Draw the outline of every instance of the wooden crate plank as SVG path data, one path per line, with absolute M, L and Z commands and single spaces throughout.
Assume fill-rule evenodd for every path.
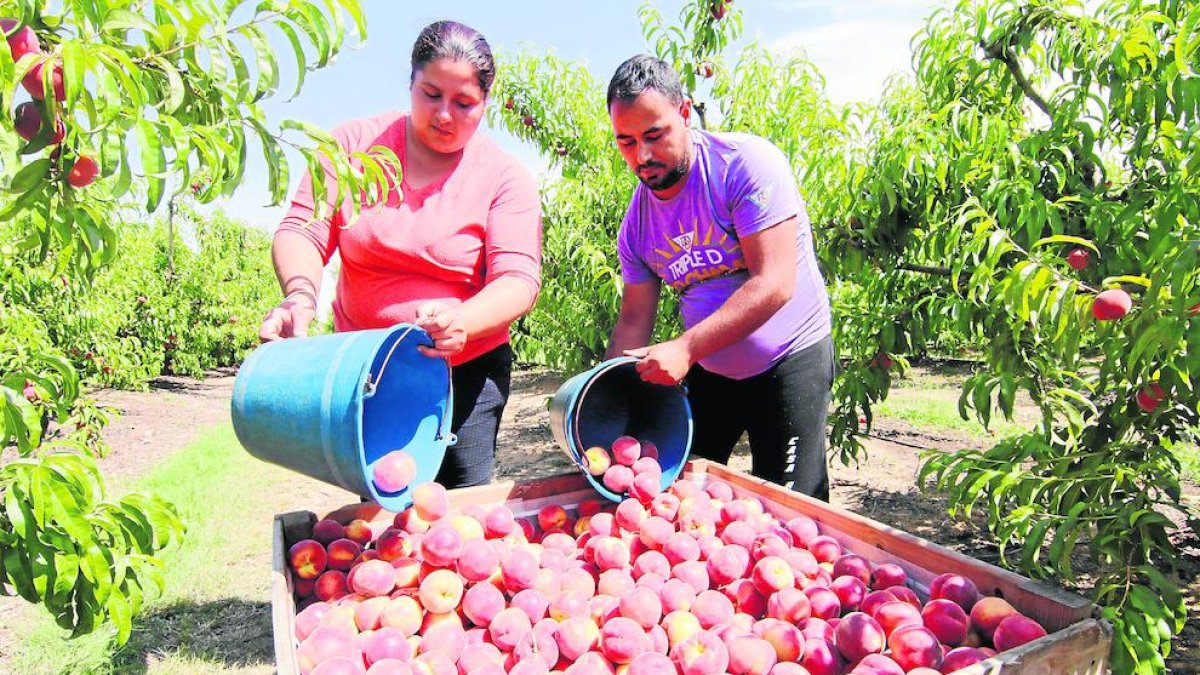
M 293 675 L 299 673 L 293 636 L 295 635 L 294 621 L 295 615 L 294 591 L 286 560 L 288 545 L 286 532 L 289 526 L 296 528 L 301 521 L 299 512 L 278 515 L 274 518 L 272 530 L 272 573 L 271 577 L 273 638 L 277 670 L 282 675 Z M 304 511 L 309 516 L 314 515 Z
M 1108 674 L 1112 629 L 1109 624 L 1092 619 L 1088 619 L 1017 648 L 997 655 L 979 664 L 956 671 L 952 675 L 1103 675 Z

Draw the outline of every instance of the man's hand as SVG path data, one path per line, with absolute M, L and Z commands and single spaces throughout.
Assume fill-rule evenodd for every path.
M 434 341 L 434 347 L 420 346 L 419 350 L 424 354 L 431 357 L 449 358 L 461 352 L 465 347 L 468 337 L 466 327 L 459 308 L 441 302 L 433 301 L 424 304 L 418 308 L 415 324 L 428 332 Z
M 297 337 L 307 337 L 308 329 L 316 315 L 316 302 L 315 297 L 312 293 L 304 292 L 295 292 L 283 300 L 279 305 L 269 311 L 261 324 L 259 336 L 262 343 L 284 338 Z
M 643 380 L 652 384 L 675 385 L 682 381 L 689 371 L 694 362 L 690 349 L 684 340 L 678 339 L 646 347 L 625 351 L 624 355 L 636 357 L 640 359 L 635 368 Z

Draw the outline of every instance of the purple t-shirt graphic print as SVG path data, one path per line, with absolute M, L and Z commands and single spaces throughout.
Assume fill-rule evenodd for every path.
M 739 380 L 764 372 L 781 359 L 822 339 L 831 332 L 828 296 L 815 259 L 810 223 L 787 159 L 772 143 L 759 137 L 737 133 L 714 133 L 692 130 L 695 158 L 683 190 L 671 200 L 659 200 L 646 186 L 638 184 L 618 235 L 618 250 L 624 283 L 645 283 L 658 279 L 678 292 L 684 326 L 689 329 L 716 311 L 750 277 L 739 240 L 797 216 L 797 284 L 791 299 L 765 323 L 745 338 L 699 361 L 709 371 Z

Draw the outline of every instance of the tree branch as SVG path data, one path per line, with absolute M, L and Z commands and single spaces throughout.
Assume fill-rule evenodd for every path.
M 897 269 L 945 277 L 950 277 L 952 273 L 951 268 L 927 266 L 902 262 L 896 265 Z
M 980 43 L 987 57 L 994 60 L 998 60 L 1004 63 L 1027 98 L 1033 102 L 1043 113 L 1052 118 L 1053 114 L 1044 98 L 1033 88 L 1032 84 L 1024 74 L 1016 57 L 1011 54 L 1002 43 L 1000 38 L 990 44 Z

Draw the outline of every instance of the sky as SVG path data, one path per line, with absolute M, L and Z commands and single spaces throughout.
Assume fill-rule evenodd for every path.
M 328 129 L 344 121 L 408 107 L 409 54 L 420 28 L 439 19 L 454 19 L 481 30 L 498 55 L 527 49 L 539 53 L 550 51 L 565 59 L 581 62 L 599 82 L 606 82 L 618 64 L 633 54 L 648 51 L 636 13 L 643 0 L 508 0 L 442 0 L 416 3 L 397 0 L 362 0 L 368 24 L 368 39 L 362 47 L 343 51 L 332 65 L 308 74 L 301 95 L 285 102 L 294 85 L 294 74 L 287 69 L 290 48 L 279 49 L 283 78 L 280 89 L 285 94 L 264 104 L 264 111 L 274 125 L 287 118 L 304 120 Z M 826 76 L 828 95 L 837 101 L 877 99 L 887 76 L 910 70 L 910 41 L 939 0 L 733 0 L 743 13 L 744 31 L 738 45 L 755 41 L 777 51 L 800 49 Z M 230 215 L 272 232 L 287 206 L 269 207 L 265 166 L 256 147 L 251 150 L 246 183 L 227 201 L 218 205 Z M 532 147 L 508 135 L 484 128 L 501 146 L 539 174 L 546 169 Z M 682 0 L 654 0 L 668 23 L 676 23 Z M 289 197 L 301 177 L 299 159 L 292 157 Z

